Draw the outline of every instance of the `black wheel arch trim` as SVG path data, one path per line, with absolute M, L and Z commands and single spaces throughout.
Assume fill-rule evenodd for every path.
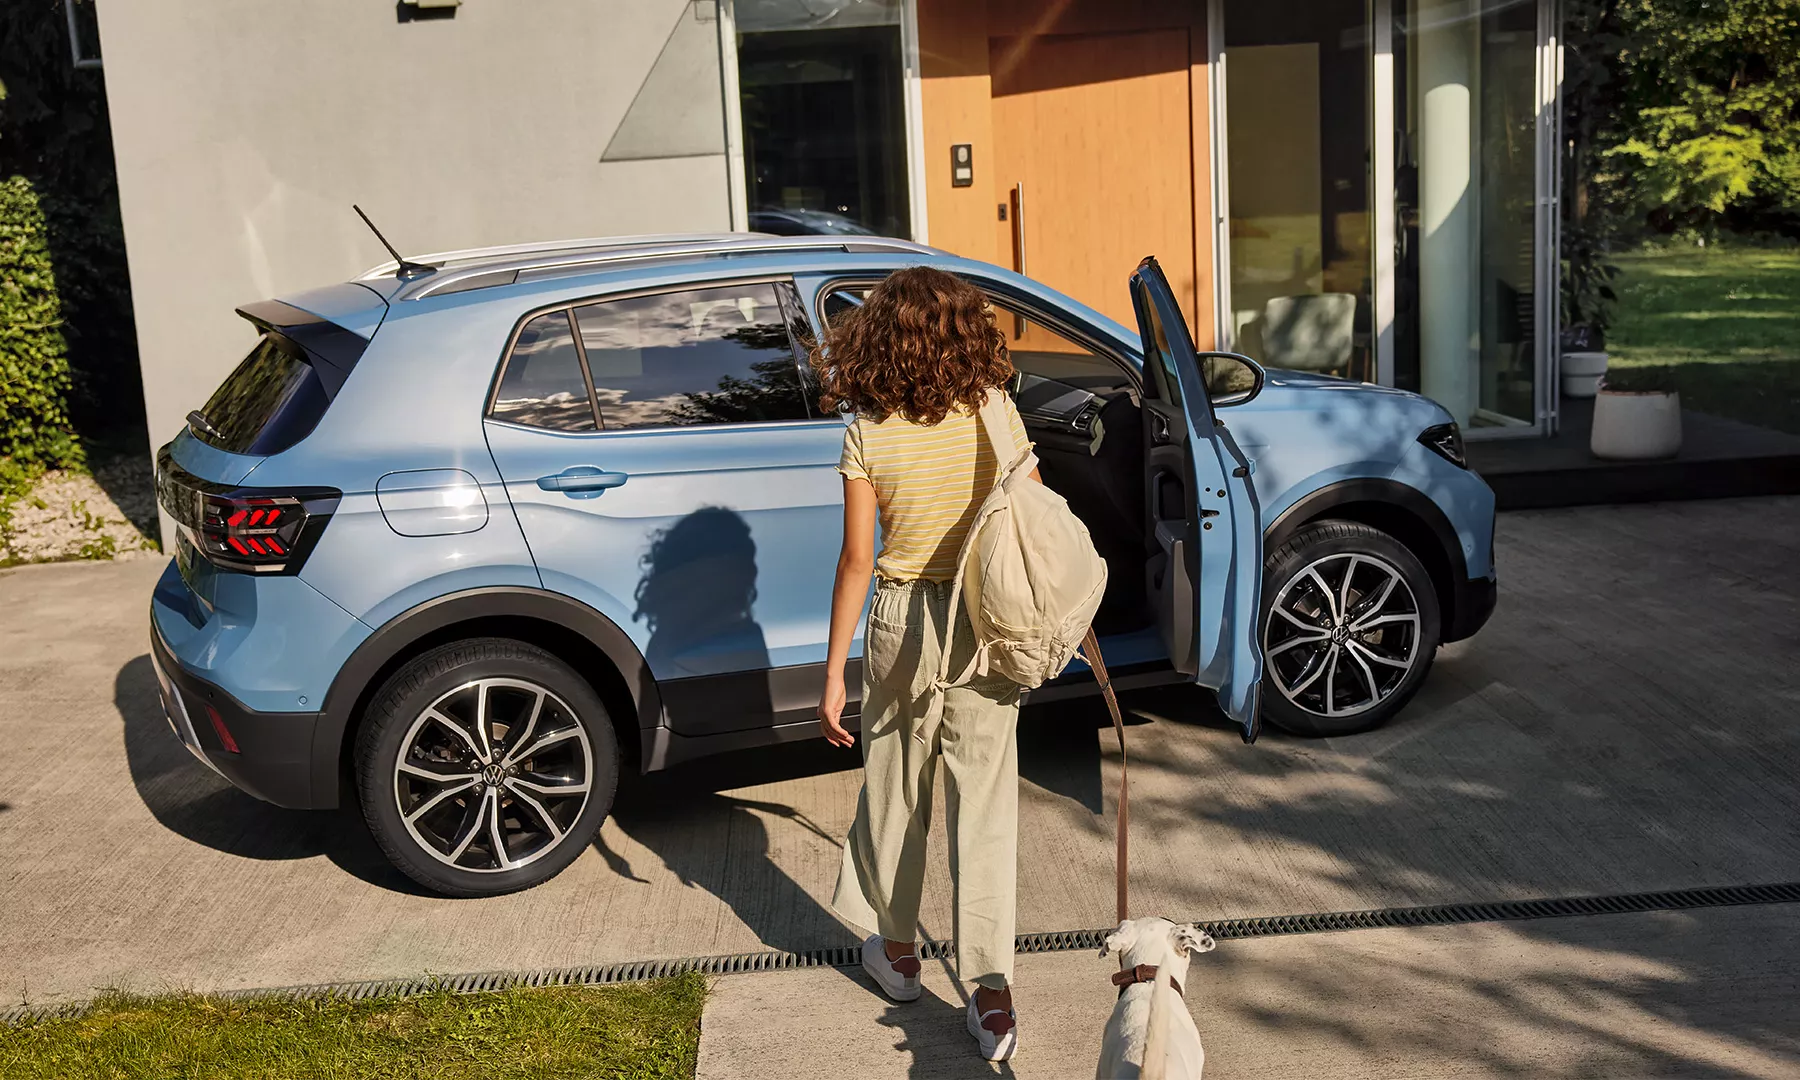
M 544 622 L 576 634 L 605 656 L 617 671 L 632 699 L 640 732 L 665 724 L 661 695 L 644 657 L 626 633 L 604 614 L 568 596 L 543 589 L 519 586 L 488 586 L 451 593 L 421 603 L 387 621 L 357 647 L 336 675 L 320 712 L 312 747 L 312 800 L 318 808 L 335 808 L 341 799 L 343 750 L 359 707 L 376 688 L 372 683 L 391 663 L 429 635 L 461 623 L 494 618 L 517 618 Z
M 1333 509 L 1360 504 L 1378 504 L 1394 507 L 1417 519 L 1436 541 L 1436 553 L 1443 558 L 1447 578 L 1437 582 L 1442 617 L 1441 642 L 1456 641 L 1475 633 L 1492 609 L 1491 579 L 1470 580 L 1461 542 L 1444 511 L 1419 489 L 1391 479 L 1370 477 L 1340 480 L 1308 493 L 1289 507 L 1264 530 L 1264 551 L 1272 551 L 1291 539 L 1305 524 L 1332 516 Z M 1484 605 L 1478 597 L 1486 589 L 1490 598 Z

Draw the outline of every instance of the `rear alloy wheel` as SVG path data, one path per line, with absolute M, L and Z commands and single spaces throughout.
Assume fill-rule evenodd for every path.
M 1342 520 L 1309 524 L 1265 560 L 1263 635 L 1265 717 L 1274 725 L 1294 734 L 1318 736 L 1344 735 L 1377 727 L 1401 709 L 1424 681 L 1439 641 L 1440 625 L 1436 593 L 1425 570 L 1411 551 L 1391 536 L 1366 525 Z
M 479 639 L 438 648 L 411 661 L 384 687 L 358 740 L 358 779 L 365 817 L 380 845 L 399 869 L 432 890 L 454 896 L 487 896 L 531 887 L 559 873 L 588 845 L 610 807 L 617 781 L 618 747 L 606 712 L 589 685 L 558 659 L 532 645 L 504 639 Z

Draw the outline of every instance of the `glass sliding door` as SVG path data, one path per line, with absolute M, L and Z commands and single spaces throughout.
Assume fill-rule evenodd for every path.
M 1229 329 L 1233 347 L 1273 367 L 1314 371 L 1365 380 L 1375 379 L 1370 333 L 1372 285 L 1367 8 L 1362 0 L 1315 0 L 1271 3 L 1266 0 L 1222 0 L 1229 257 Z
M 809 233 L 872 233 L 903 237 L 911 235 L 902 35 L 902 0 L 819 3 L 806 0 L 737 0 L 733 6 L 737 41 L 736 67 L 743 139 L 748 228 L 785 235 Z
M 1542 430 L 1544 409 L 1539 405 L 1543 346 L 1538 306 L 1555 298 L 1538 296 L 1540 98 L 1537 0 L 1393 0 L 1395 262 L 1393 343 L 1395 385 L 1422 392 L 1443 404 L 1468 429 Z

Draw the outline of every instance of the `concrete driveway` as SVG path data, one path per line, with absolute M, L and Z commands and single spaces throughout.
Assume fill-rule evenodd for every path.
M 1499 520 L 1500 610 L 1481 636 L 1443 650 L 1422 694 L 1388 729 L 1343 740 L 1305 741 L 1272 734 L 1247 748 L 1196 692 L 1164 691 L 1133 696 L 1134 908 L 1188 919 L 1462 901 L 1800 880 L 1800 521 L 1800 499 L 1784 498 L 1513 513 Z M 354 815 L 279 811 L 228 788 L 175 744 L 160 713 L 146 647 L 145 610 L 156 563 L 30 567 L 0 574 L 0 927 L 0 985 L 12 1002 L 81 998 L 99 987 L 216 989 L 824 946 L 850 939 L 825 907 L 859 782 L 855 757 L 816 744 L 742 755 L 627 784 L 593 852 L 545 887 L 492 901 L 452 901 L 421 895 L 385 864 Z M 1117 757 L 1098 702 L 1031 709 L 1022 728 L 1021 932 L 1105 926 L 1112 914 L 1110 809 Z M 940 830 L 923 920 L 928 935 L 951 933 Z M 1683 980 L 1683 959 L 1618 945 L 1658 973 L 1625 977 Z

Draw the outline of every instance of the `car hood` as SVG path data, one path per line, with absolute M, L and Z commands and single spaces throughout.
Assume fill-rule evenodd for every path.
M 1242 446 L 1267 446 L 1293 442 L 1300 433 L 1318 439 L 1336 439 L 1346 450 L 1389 459 L 1427 427 L 1451 420 L 1450 414 L 1436 402 L 1413 392 L 1306 372 L 1270 368 L 1264 390 L 1251 402 L 1218 410 L 1218 415 Z

